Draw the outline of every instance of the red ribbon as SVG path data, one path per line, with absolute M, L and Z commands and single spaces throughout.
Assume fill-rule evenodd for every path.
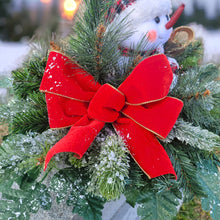
M 53 156 L 58 153 L 63 152 L 73 152 L 77 158 L 81 158 L 90 146 L 97 135 L 106 123 L 112 123 L 116 131 L 123 139 L 132 156 L 145 173 L 151 178 L 167 174 L 173 174 L 176 179 L 176 174 L 168 156 L 156 137 L 163 139 L 167 136 L 175 123 L 183 106 L 182 101 L 171 97 L 167 97 L 173 76 L 168 60 L 164 54 L 149 57 L 141 62 L 117 89 L 108 84 L 101 85 L 95 81 L 93 77 L 63 54 L 56 52 L 51 52 L 49 56 L 47 64 L 40 88 L 41 91 L 45 92 L 49 118 L 49 123 L 51 128 L 60 128 L 72 126 L 67 135 L 51 148 L 46 157 L 45 162 L 45 169 Z

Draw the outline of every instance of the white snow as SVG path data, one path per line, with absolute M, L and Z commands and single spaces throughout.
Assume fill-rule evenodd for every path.
M 28 43 L 20 43 L 4 42 L 0 41 L 0 76 L 10 76 L 10 72 L 15 69 L 19 67 L 22 63 L 26 55 L 28 54 L 30 50 L 27 44 Z M 0 88 L 0 104 L 4 104 L 7 103 L 8 98 L 9 94 L 7 89 L 5 88 Z
M 0 76 L 3 75 L 8 75 L 10 72 L 11 71 L 19 67 L 22 63 L 26 55 L 29 53 L 30 49 L 27 44 L 28 43 L 24 43 L 4 42 L 0 41 Z

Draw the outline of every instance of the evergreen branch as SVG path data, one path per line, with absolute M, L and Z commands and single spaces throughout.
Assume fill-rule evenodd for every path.
M 126 197 L 126 202 L 132 206 L 133 207 L 135 207 L 136 204 L 139 196 L 139 194 L 143 187 L 147 185 L 145 184 L 150 184 L 150 180 L 147 178 L 145 178 L 145 174 L 143 172 L 137 164 L 133 159 L 134 158 L 130 157 L 130 164 L 129 175 L 127 179 L 126 177 L 126 183 L 125 187 L 124 194 Z
M 78 14 L 78 21 L 75 26 L 74 30 L 76 34 L 74 36 L 70 36 L 69 45 L 69 49 L 65 52 L 76 61 L 89 73 L 93 75 L 101 84 L 110 83 L 114 86 L 120 85 L 122 79 L 122 74 L 121 67 L 119 70 L 118 62 L 120 58 L 120 54 L 118 50 L 118 47 L 122 41 L 123 41 L 128 37 L 130 33 L 122 33 L 123 28 L 127 27 L 128 25 L 125 18 L 118 26 L 109 24 L 110 22 L 105 16 L 108 12 L 110 1 L 103 1 L 94 0 L 90 1 L 85 1 L 86 9 L 83 14 Z M 101 35 L 98 34 L 100 30 L 106 29 Z M 95 17 L 91 19 L 91 15 L 93 15 L 93 13 Z M 92 8 L 96 5 L 96 9 Z M 98 40 L 99 36 L 102 38 Z M 106 28 L 100 28 L 101 26 Z
M 180 198 L 176 197 L 176 193 L 181 195 L 180 191 L 179 193 L 177 193 L 173 191 L 178 191 L 178 189 L 170 189 L 170 190 L 159 193 L 153 191 L 147 186 L 143 188 L 141 192 L 139 192 L 139 197 L 138 202 L 140 205 L 138 208 L 138 215 L 144 219 L 148 220 L 155 219 L 159 220 L 168 219 L 172 219 L 177 213 L 178 212 L 177 208 L 180 204 Z
M 101 58 L 103 46 L 103 41 L 104 35 L 106 31 L 106 27 L 102 24 L 99 24 L 98 28 L 97 29 L 96 39 L 95 46 L 95 52 L 94 56 L 95 56 L 96 65 L 95 70 L 97 79 L 96 77 L 96 80 L 100 82 L 104 81 L 103 80 L 102 71 L 101 72 L 102 66 L 102 60 Z
M 5 181 L 5 182 L 0 184 L 0 190 L 2 193 L 2 200 L 0 200 L 1 207 L 0 208 L 0 217 L 2 217 L 2 219 L 29 219 L 30 215 L 30 213 L 36 213 L 39 209 L 40 207 L 45 210 L 46 210 L 50 209 L 52 201 L 50 195 L 46 186 L 42 184 L 39 184 L 33 181 L 31 183 L 30 180 L 22 187 L 24 188 L 19 188 L 19 184 L 17 189 L 9 187 L 8 188 L 9 181 Z M 17 180 L 13 178 L 17 178 L 18 174 L 16 173 L 10 173 L 10 179 L 15 181 Z
M 24 134 L 30 131 L 35 132 L 42 132 L 48 129 L 49 129 L 48 119 L 47 115 L 47 111 L 44 109 L 30 109 L 29 111 L 25 112 L 21 112 L 17 114 L 13 118 L 12 128 L 12 132 L 17 134 L 20 133 Z
M 175 57 L 181 68 L 181 71 L 187 71 L 188 69 L 198 65 L 199 61 L 203 60 L 202 59 L 203 54 L 203 50 L 201 41 L 194 41 L 185 48 L 184 52 L 179 55 L 180 56 Z
M 47 57 L 40 58 L 42 57 L 33 57 L 35 58 L 29 61 L 31 62 L 26 63 L 23 68 L 17 70 L 12 72 L 13 80 L 13 85 L 14 91 L 16 96 L 20 98 L 26 99 L 28 95 L 33 93 L 34 92 L 39 92 L 39 88 L 42 78 L 46 65 L 46 64 Z
M 176 87 L 172 90 L 171 95 L 179 98 L 184 101 L 184 107 L 182 113 L 183 118 L 193 123 L 193 125 L 202 127 L 212 131 L 217 134 L 220 132 L 219 127 L 219 114 L 218 114 L 220 106 L 219 96 L 220 90 L 219 82 L 217 78 L 219 74 L 219 70 L 217 66 L 211 64 L 200 68 L 193 69 L 190 71 L 185 73 L 179 77 L 178 83 Z
M 58 130 L 56 131 L 55 131 L 50 130 L 46 131 L 41 134 L 33 133 L 29 133 L 26 135 L 19 134 L 15 135 L 16 134 L 8 136 L 6 140 L 4 140 L 0 147 L 0 167 L 5 168 L 3 169 L 8 169 L 8 167 L 15 167 L 19 168 L 19 164 L 25 164 L 25 160 L 26 161 L 29 161 L 31 157 L 33 158 L 37 157 L 38 159 L 43 152 L 43 155 L 47 154 L 44 151 L 44 147 L 51 146 L 53 146 L 57 141 L 61 139 L 64 135 L 63 131 Z M 38 166 L 37 162 L 34 158 L 32 166 L 29 162 L 28 162 L 26 167 Z M 46 146 L 42 147 L 42 143 L 45 143 Z
M 208 197 L 202 198 L 202 206 L 204 210 L 209 211 L 213 220 L 218 220 L 220 215 L 220 206 L 219 208 L 220 200 L 220 184 L 218 184 L 220 181 L 220 176 L 219 171 L 215 164 L 214 165 L 211 161 L 203 160 L 202 163 L 197 163 L 198 168 L 198 172 L 197 173 L 199 181 L 204 190 Z
M 173 145 L 169 144 L 164 145 L 165 149 L 169 156 L 176 172 L 178 179 L 179 187 L 183 189 L 182 190 L 184 196 L 184 200 L 186 201 L 190 200 L 195 196 L 204 196 L 204 192 L 195 175 L 196 175 L 196 170 L 197 172 L 196 166 L 191 159 L 183 149 L 186 148 L 182 143 L 176 142 L 174 148 Z
M 0 76 L 0 88 L 11 88 L 12 86 L 12 79 L 8 77 L 4 76 Z
M 91 179 L 89 183 L 88 191 L 96 195 L 100 195 L 106 199 L 109 200 L 115 199 L 120 197 L 124 190 L 125 178 L 128 177 L 128 170 L 129 166 L 128 161 L 127 151 L 123 142 L 120 138 L 115 135 L 109 135 L 105 140 L 101 142 L 101 149 L 100 154 L 98 160 L 94 163 L 92 167 L 89 168 L 91 173 Z
M 170 133 L 167 139 L 168 142 L 176 138 L 183 143 L 191 145 L 193 147 L 198 148 L 202 150 L 211 151 L 219 150 L 220 148 L 220 137 L 217 135 L 207 130 L 203 129 L 200 127 L 196 127 L 194 126 L 190 123 L 186 122 L 181 119 L 179 119 L 176 123 L 173 129 Z
M 55 174 L 51 181 L 50 188 L 52 192 L 56 193 L 57 197 L 57 201 L 58 203 L 66 201 L 68 206 L 73 206 L 73 213 L 77 213 L 81 216 L 86 220 L 94 220 L 101 219 L 102 212 L 101 211 L 103 208 L 104 200 L 96 196 L 90 195 L 92 194 L 87 193 L 86 188 L 88 179 L 88 175 L 86 173 L 84 169 L 78 169 L 68 168 L 61 170 L 56 174 Z
M 9 130 L 15 133 L 25 133 L 31 131 L 42 132 L 49 128 L 48 120 L 46 103 L 45 99 L 44 94 L 43 94 L 39 92 L 35 93 L 34 92 L 25 100 L 24 100 L 16 98 L 11 100 L 8 104 L 9 105 L 1 106 L 0 109 L 0 113 L 2 113 L 0 117 L 0 122 L 3 123 L 8 123 L 9 125 Z
M 220 91 L 219 86 L 219 82 L 217 79 L 219 75 L 219 71 L 218 67 L 213 64 L 208 64 L 208 65 L 201 67 L 195 67 L 190 69 L 179 77 L 178 84 L 171 93 L 173 95 L 182 99 L 183 100 L 189 100 L 193 97 L 197 98 L 198 100 L 198 95 L 196 94 L 204 94 L 209 89 L 210 93 L 205 95 L 205 97 L 213 96 L 214 95 L 219 93 Z
M 60 131 L 55 131 L 49 130 L 41 134 L 30 133 L 27 135 L 11 135 L 5 139 L 0 147 L 0 192 L 2 196 L 0 203 L 1 204 L 0 211 L 0 218 L 29 219 L 31 213 L 36 213 L 40 207 L 47 211 L 51 206 L 51 200 L 49 192 L 46 186 L 37 182 L 37 180 L 42 170 L 43 162 L 44 158 L 41 162 L 36 158 L 45 157 L 48 150 L 47 147 L 55 144 L 63 135 Z M 46 148 L 42 147 L 42 143 L 47 143 Z
M 0 123 L 1 125 L 4 124 L 8 123 L 10 121 L 11 115 L 11 110 L 9 106 L 10 105 L 1 105 L 0 108 Z
M 11 131 L 15 133 L 24 133 L 31 131 L 42 132 L 49 128 L 46 103 L 45 99 L 44 94 L 38 92 L 36 93 L 33 92 L 26 100 L 24 100 L 16 98 L 11 100 L 7 105 L 3 106 L 0 107 L 0 120 L 1 124 L 6 123 L 10 124 L 9 125 L 9 131 Z
M 137 203 L 141 204 L 137 212 L 144 219 L 169 219 L 176 214 L 180 199 L 183 193 L 184 199 L 188 200 L 194 196 L 205 196 L 204 192 L 212 199 L 203 200 L 203 206 L 208 209 L 208 203 L 212 205 L 212 210 L 214 218 L 219 215 L 218 208 L 213 201 L 219 201 L 218 195 L 214 194 L 214 185 L 210 180 L 210 174 L 219 182 L 217 167 L 220 163 L 215 154 L 210 152 L 219 146 L 219 137 L 213 133 L 219 133 L 219 110 L 220 105 L 219 80 L 219 68 L 213 65 L 207 65 L 201 68 L 197 67 L 200 56 L 201 42 L 195 42 L 188 46 L 182 55 L 177 58 L 182 68 L 182 73 L 179 77 L 178 85 L 171 92 L 172 96 L 180 98 L 184 101 L 183 118 L 186 122 L 179 119 L 170 136 L 172 142 L 164 145 L 178 176 L 178 181 L 171 180 L 169 175 L 149 180 L 143 174 L 139 167 L 131 159 L 130 166 L 124 143 L 113 134 L 112 130 L 104 129 L 93 145 L 84 156 L 82 160 L 77 160 L 69 156 L 69 162 L 77 168 L 68 168 L 59 170 L 52 179 L 49 190 L 56 193 L 58 203 L 65 201 L 69 206 L 73 206 L 73 211 L 89 220 L 101 219 L 101 211 L 105 202 L 104 196 L 107 200 L 118 198 L 124 191 L 128 201 L 133 207 Z M 51 146 L 63 137 L 64 132 L 54 131 L 49 130 L 40 134 L 29 132 L 34 131 L 41 132 L 48 128 L 47 110 L 44 95 L 39 92 L 39 88 L 46 64 L 48 52 L 42 50 L 40 53 L 36 52 L 23 68 L 13 72 L 13 84 L 16 98 L 6 106 L 0 108 L 0 121 L 4 123 L 8 121 L 13 133 L 6 138 L 0 147 L 0 191 L 4 200 L 0 200 L 0 218 L 6 219 L 11 218 L 25 219 L 40 208 L 49 209 L 51 204 L 51 200 L 48 189 L 42 182 L 52 168 L 48 170 L 44 177 L 38 182 L 46 154 Z M 119 16 L 114 17 L 120 21 L 113 22 L 105 16 L 114 0 L 107 1 L 99 0 L 84 0 L 85 8 L 84 13 L 78 15 L 78 20 L 75 26 L 74 33 L 67 41 L 67 47 L 62 50 L 72 58 L 89 73 L 93 75 L 101 84 L 110 83 L 117 88 L 142 59 L 136 52 L 128 59 L 121 59 L 118 47 L 133 31 L 129 25 L 127 18 L 120 20 Z M 142 41 L 139 46 L 140 50 L 147 41 Z M 121 30 L 130 29 L 126 34 Z M 55 44 L 55 49 L 60 49 Z M 17 187 L 13 187 L 15 182 Z M 25 135 L 15 133 L 24 133 Z

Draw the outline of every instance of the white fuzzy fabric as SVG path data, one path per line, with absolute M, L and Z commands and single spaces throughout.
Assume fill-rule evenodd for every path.
M 164 27 L 168 21 L 165 15 L 169 15 L 172 11 L 172 6 L 170 0 L 137 0 L 136 2 L 129 6 L 119 14 L 117 15 L 111 25 L 118 25 L 126 18 L 129 24 L 129 27 L 125 27 L 122 31 L 127 32 L 132 32 L 132 35 L 124 41 L 122 42 L 121 46 L 127 47 L 129 48 L 136 49 L 142 39 L 147 39 L 147 33 L 153 30 L 157 32 L 157 36 L 155 42 L 149 42 L 143 50 L 155 49 L 159 47 L 163 47 L 163 45 L 169 38 L 172 32 L 172 28 L 168 30 Z M 157 23 L 155 22 L 155 17 L 159 17 L 161 22 Z
M 137 1 L 129 6 L 124 10 L 120 13 L 120 16 L 124 17 L 131 13 L 138 19 L 141 19 L 150 20 L 158 16 L 159 17 L 163 15 L 170 15 L 172 12 L 172 5 L 171 0 L 137 0 Z

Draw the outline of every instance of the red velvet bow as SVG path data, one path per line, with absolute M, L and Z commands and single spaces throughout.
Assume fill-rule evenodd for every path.
M 46 93 L 46 99 L 48 110 L 50 128 L 59 128 L 72 126 L 68 134 L 50 149 L 45 160 L 45 170 L 52 156 L 58 153 L 63 152 L 73 152 L 77 158 L 81 158 L 87 150 L 97 135 L 106 123 L 112 123 L 116 131 L 123 139 L 132 156 L 149 178 L 153 178 L 161 175 L 170 174 L 176 175 L 170 160 L 166 152 L 157 139 L 156 136 L 162 139 L 166 138 L 176 121 L 183 106 L 182 101 L 171 97 L 167 97 L 173 76 L 169 63 L 165 55 L 156 55 L 143 60 L 117 89 L 108 84 L 101 85 L 94 80 L 93 76 L 89 74 L 84 70 L 65 56 L 56 52 L 51 52 L 49 56 L 46 68 L 40 88 L 40 90 Z

